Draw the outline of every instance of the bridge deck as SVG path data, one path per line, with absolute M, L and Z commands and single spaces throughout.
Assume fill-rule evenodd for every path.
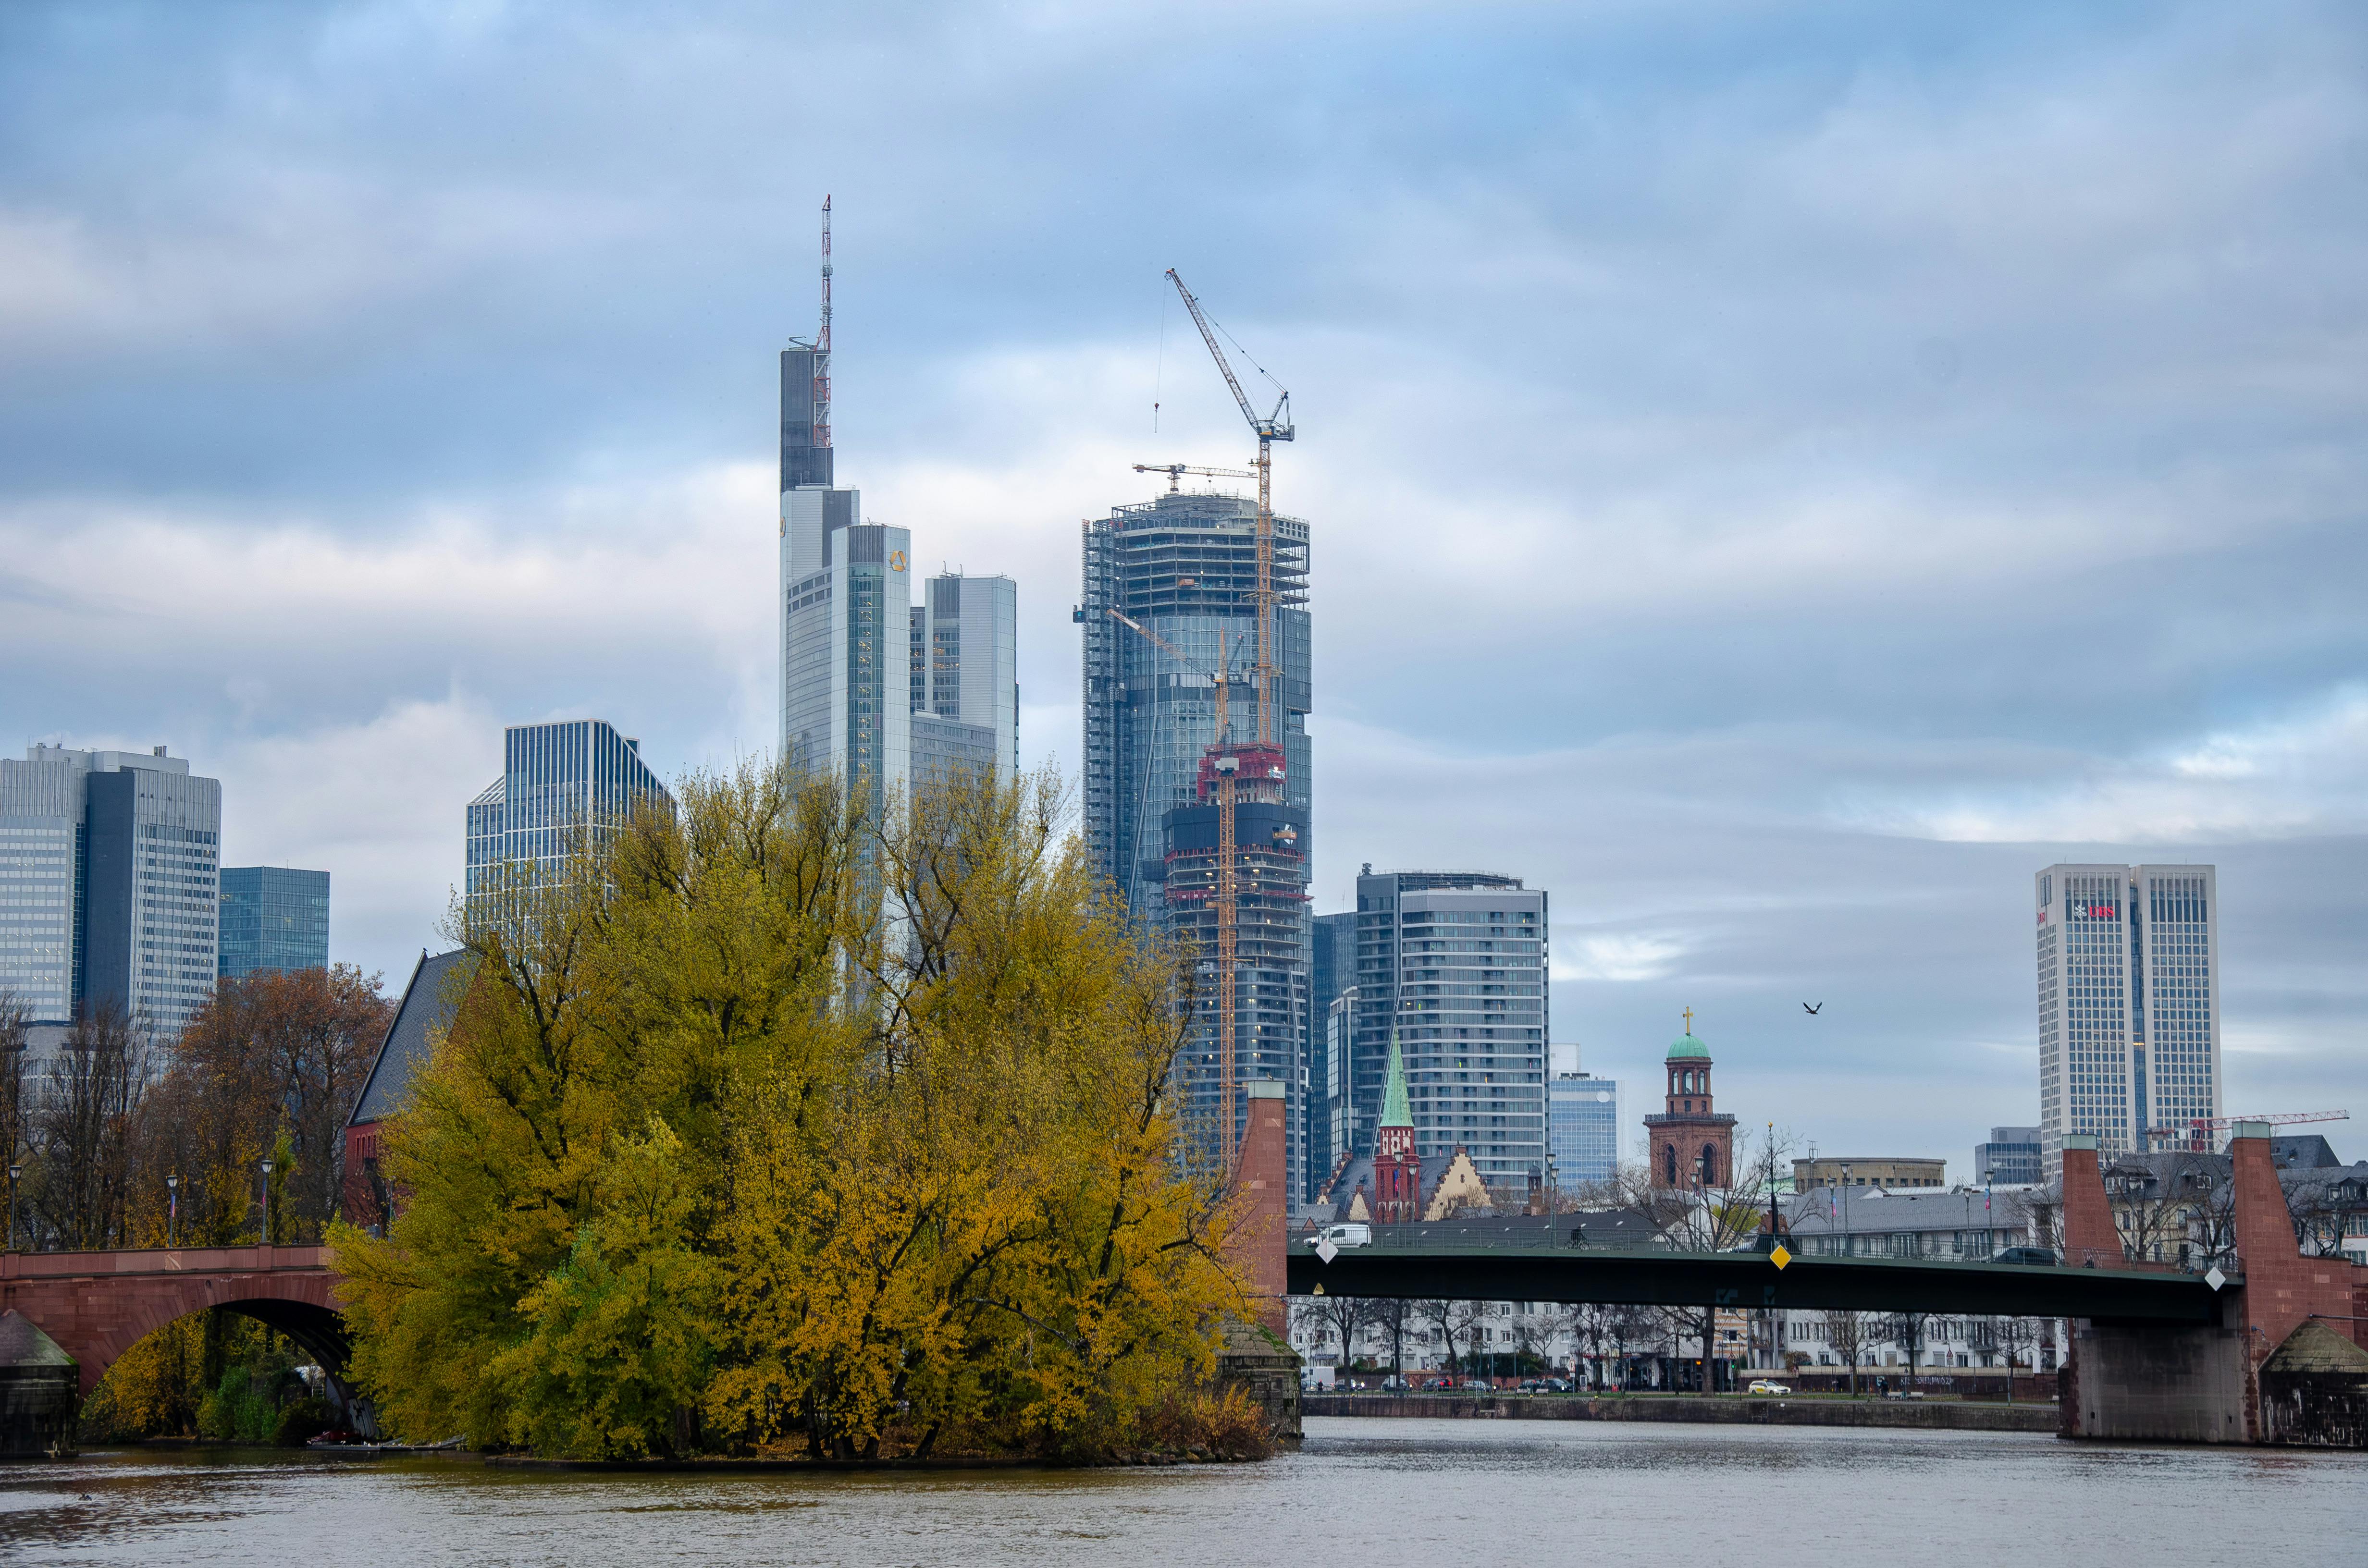
M 1287 1260 L 1287 1290 L 1295 1297 L 1324 1293 L 1363 1297 L 1591 1302 L 2079 1318 L 2102 1322 L 2208 1324 L 2221 1321 L 2221 1295 L 2202 1277 L 2154 1272 L 1913 1260 L 1797 1257 L 1781 1270 L 1764 1255 L 1570 1246 L 1379 1246 L 1342 1250 L 1328 1265 L 1296 1239 Z

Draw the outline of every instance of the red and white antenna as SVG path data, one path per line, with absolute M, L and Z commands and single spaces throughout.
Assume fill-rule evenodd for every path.
M 826 194 L 822 209 L 820 320 L 814 360 L 813 394 L 813 445 L 817 448 L 831 447 L 831 383 L 829 370 L 832 312 L 831 198 Z

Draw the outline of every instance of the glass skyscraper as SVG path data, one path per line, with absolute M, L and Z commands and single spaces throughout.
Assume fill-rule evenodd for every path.
M 1618 1083 L 1581 1072 L 1556 1074 L 1549 1087 L 1548 1111 L 1556 1187 L 1565 1189 L 1610 1184 L 1617 1171 L 1621 1121 Z
M 2217 984 L 2216 871 L 2213 866 L 2057 864 L 2034 876 L 2043 1153 L 2046 1175 L 2056 1173 L 2066 1133 L 2095 1135 L 2101 1154 L 2190 1145 L 2190 1121 L 2221 1115 L 2220 994 Z
M 222 979 L 238 978 L 259 971 L 327 968 L 328 959 L 330 875 L 325 871 L 265 866 L 222 869 L 218 973 Z
M 1417 1147 L 1426 1166 L 1463 1148 L 1488 1186 L 1520 1192 L 1545 1179 L 1548 894 L 1510 877 L 1477 872 L 1368 872 L 1358 879 L 1357 1011 L 1350 1059 L 1351 1094 L 1358 1128 L 1375 1127 L 1392 1031 L 1400 1040 Z
M 1258 739 L 1250 674 L 1257 661 L 1255 501 L 1237 495 L 1184 492 L 1115 509 L 1083 528 L 1082 592 L 1085 834 L 1096 860 L 1136 917 L 1196 943 L 1200 1021 L 1178 1072 L 1190 1107 L 1202 1112 L 1220 1103 L 1214 897 L 1215 812 L 1204 756 L 1213 744 L 1217 675 L 1230 671 L 1228 744 L 1247 748 Z M 1239 884 L 1235 1017 L 1236 1083 L 1269 1077 L 1285 1085 L 1286 1174 L 1295 1193 L 1308 1181 L 1305 1116 L 1307 1034 L 1314 1026 L 1308 987 L 1311 756 L 1305 722 L 1310 705 L 1309 529 L 1303 519 L 1274 517 L 1276 758 L 1244 752 L 1242 782 L 1257 781 L 1236 824 Z M 1114 609 L 1158 637 L 1156 642 L 1112 617 Z M 1215 1139 L 1227 1155 L 1238 1128 Z
M 505 731 L 505 772 L 468 804 L 466 814 L 466 894 L 472 907 L 514 874 L 533 881 L 562 866 L 583 833 L 603 835 L 614 832 L 640 802 L 672 810 L 671 794 L 640 756 L 637 739 L 621 735 L 605 721 L 580 720 L 511 726 Z
M 946 574 L 927 580 L 921 602 L 909 608 L 912 774 L 922 780 L 941 778 L 956 768 L 984 770 L 1007 782 L 1018 772 L 1017 589 L 1010 577 Z
M 195 776 L 162 745 L 146 754 L 34 745 L 22 761 L 0 758 L 0 989 L 12 990 L 38 1022 L 62 1024 L 95 1006 L 111 1004 L 133 1021 L 164 1036 L 177 1033 L 211 994 L 217 970 L 221 789 L 219 780 Z

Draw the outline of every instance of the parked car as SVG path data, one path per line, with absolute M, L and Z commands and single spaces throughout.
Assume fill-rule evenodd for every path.
M 1989 1261 L 1998 1264 L 2052 1267 L 2057 1265 L 2057 1256 L 2052 1249 L 2039 1246 L 2019 1245 L 1998 1249 Z
M 1758 1395 L 1789 1396 L 1793 1391 L 1789 1385 L 1767 1380 L 1756 1380 L 1749 1384 L 1748 1393 Z
M 1342 1222 L 1326 1227 L 1307 1241 L 1311 1249 L 1327 1241 L 1335 1247 L 1340 1249 L 1360 1248 L 1372 1244 L 1372 1236 L 1370 1224 L 1362 1222 Z

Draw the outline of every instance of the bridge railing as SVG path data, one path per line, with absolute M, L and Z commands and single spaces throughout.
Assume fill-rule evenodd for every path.
M 252 1245 L 198 1248 L 142 1248 L 84 1252 L 0 1252 L 0 1279 L 53 1278 L 129 1274 L 203 1274 L 323 1270 L 330 1267 L 329 1248 L 324 1245 Z

